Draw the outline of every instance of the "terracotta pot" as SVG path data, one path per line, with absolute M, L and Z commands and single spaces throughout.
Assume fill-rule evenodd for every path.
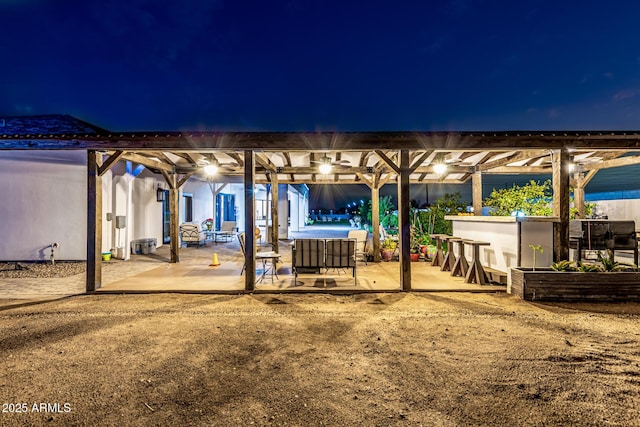
M 394 250 L 381 249 L 381 256 L 384 261 L 388 261 L 392 259 Z
M 420 254 L 418 253 L 410 253 L 410 259 L 412 262 L 416 262 L 419 261 Z

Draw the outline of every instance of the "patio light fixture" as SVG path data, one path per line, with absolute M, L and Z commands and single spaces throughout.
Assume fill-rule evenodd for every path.
M 332 166 L 329 158 L 321 163 L 319 167 L 319 171 L 321 174 L 325 174 L 325 175 L 330 173 L 332 169 Z
M 439 163 L 434 164 L 433 169 L 436 174 L 441 175 L 447 170 L 447 165 L 443 163 L 439 162 Z
M 209 176 L 215 175 L 218 171 L 218 167 L 214 164 L 211 164 L 204 166 L 204 172 Z

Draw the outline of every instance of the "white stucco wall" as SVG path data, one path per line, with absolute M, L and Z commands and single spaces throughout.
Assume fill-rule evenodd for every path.
M 87 199 L 87 184 L 86 151 L 0 151 L 0 158 L 0 217 L 0 261 L 49 261 L 52 243 L 59 243 L 60 247 L 55 251 L 55 260 L 86 260 Z M 156 191 L 163 178 L 146 170 L 134 177 L 127 169 L 125 162 L 118 162 L 112 169 L 102 176 L 103 221 L 102 246 L 103 253 L 120 245 L 128 258 L 131 239 L 156 238 L 158 246 L 162 246 L 162 203 L 156 201 Z M 186 182 L 181 191 L 193 195 L 193 218 L 197 223 L 213 215 L 214 200 L 208 183 L 193 179 Z M 281 220 L 286 221 L 286 195 L 292 200 L 292 223 L 304 226 L 304 214 L 308 209 L 308 200 L 293 201 L 300 196 L 296 191 L 282 191 L 280 204 Z M 221 193 L 234 194 L 238 230 L 244 232 L 244 183 L 233 183 L 225 186 Z M 120 230 L 116 229 L 116 216 L 126 216 L 126 227 Z M 266 197 L 263 186 L 257 186 L 255 195 L 257 199 Z M 182 223 L 182 197 L 181 193 L 179 217 Z M 113 217 L 110 221 L 106 219 L 108 212 Z
M 0 219 L 0 261 L 45 261 L 50 259 L 50 245 L 56 241 L 61 246 L 55 253 L 56 260 L 86 260 L 86 229 L 87 191 L 86 152 L 76 151 L 63 152 L 43 151 L 0 151 Z
M 182 202 L 183 204 L 182 195 L 184 193 L 190 193 L 193 197 L 193 222 L 200 224 L 203 221 L 208 218 L 212 217 L 213 211 L 213 199 L 211 190 L 208 183 L 194 179 L 190 179 L 185 183 L 181 189 L 180 209 L 181 215 L 182 215 L 183 209 Z M 179 222 L 183 222 L 183 217 Z
M 600 200 L 596 201 L 596 211 L 598 215 L 607 215 L 609 220 L 634 220 L 636 224 L 636 229 L 640 229 L 640 199 L 618 199 L 616 200 Z

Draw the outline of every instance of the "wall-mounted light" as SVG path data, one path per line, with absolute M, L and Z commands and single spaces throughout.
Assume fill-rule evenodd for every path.
M 164 189 L 158 186 L 156 196 L 157 194 L 157 201 L 160 202 L 164 201 L 165 199 L 165 194 L 166 194 Z

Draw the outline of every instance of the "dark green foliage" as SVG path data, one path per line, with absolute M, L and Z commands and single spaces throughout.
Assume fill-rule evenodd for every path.
M 391 196 L 385 196 L 379 199 L 379 220 L 381 225 L 386 228 L 391 227 L 397 227 L 398 222 L 397 217 L 394 213 L 396 209 L 391 202 Z M 372 201 L 370 199 L 365 203 L 360 205 L 358 209 L 358 213 L 364 220 L 367 224 L 372 224 Z
M 445 215 L 455 215 L 466 211 L 466 203 L 463 202 L 460 192 L 456 192 L 452 194 L 446 194 L 429 207 L 429 212 L 426 214 L 431 216 L 432 229 L 429 233 L 434 234 L 445 234 L 452 235 L 452 222 L 444 219 Z

